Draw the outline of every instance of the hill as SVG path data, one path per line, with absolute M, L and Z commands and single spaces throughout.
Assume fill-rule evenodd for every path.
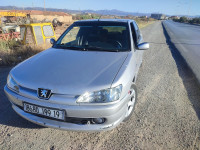
M 64 12 L 71 14 L 76 14 L 89 13 L 93 13 L 103 15 L 112 15 L 125 16 L 129 15 L 138 16 L 150 16 L 150 13 L 145 13 L 131 12 L 127 12 L 114 9 L 110 10 L 78 10 L 62 9 L 50 8 L 46 8 L 47 11 Z M 25 7 L 25 8 L 13 6 L 0 6 L 0 9 L 5 10 L 24 10 L 22 9 L 27 10 L 39 10 L 43 11 L 45 9 L 41 7 Z

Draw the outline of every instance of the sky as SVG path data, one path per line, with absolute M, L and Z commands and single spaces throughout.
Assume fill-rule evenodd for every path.
M 128 12 L 150 13 L 163 13 L 169 15 L 200 15 L 200 0 L 55 0 L 45 0 L 45 7 L 48 8 L 53 8 L 79 10 L 84 10 L 88 9 L 97 10 L 102 10 L 106 9 L 108 10 L 115 9 Z M 44 7 L 44 0 L 0 0 L 0 6 L 9 6 L 28 7 Z

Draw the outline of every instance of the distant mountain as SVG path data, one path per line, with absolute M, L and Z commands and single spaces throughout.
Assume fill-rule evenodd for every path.
M 199 18 L 200 18 L 200 15 L 196 15 L 198 16 L 193 16 Z
M 112 15 L 125 16 L 129 15 L 138 16 L 149 16 L 152 14 L 148 13 L 143 13 L 131 12 L 127 12 L 114 9 L 110 10 L 78 10 L 62 9 L 50 8 L 46 8 L 47 12 L 48 11 L 65 12 L 71 14 L 76 14 L 89 13 L 93 13 L 103 15 Z M 22 8 L 24 7 L 8 6 L 0 6 L 0 9 L 5 10 L 24 10 L 22 9 L 27 10 L 44 10 L 44 8 L 40 7 L 28 7 Z

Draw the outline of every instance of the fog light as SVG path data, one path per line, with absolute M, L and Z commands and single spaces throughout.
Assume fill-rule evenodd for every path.
M 101 124 L 105 122 L 105 118 L 95 118 L 91 120 L 93 121 L 93 122 L 97 124 Z

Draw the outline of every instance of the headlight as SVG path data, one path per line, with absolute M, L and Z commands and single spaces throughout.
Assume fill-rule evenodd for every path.
M 19 92 L 19 87 L 15 81 L 14 81 L 10 75 L 8 75 L 7 80 L 7 86 L 13 90 L 17 92 Z
M 120 98 L 121 93 L 122 89 L 122 85 L 119 85 L 119 86 L 112 88 L 102 90 L 98 91 L 97 91 L 90 93 L 87 92 L 80 96 L 79 97 L 77 100 L 77 103 L 104 103 L 116 101 Z

